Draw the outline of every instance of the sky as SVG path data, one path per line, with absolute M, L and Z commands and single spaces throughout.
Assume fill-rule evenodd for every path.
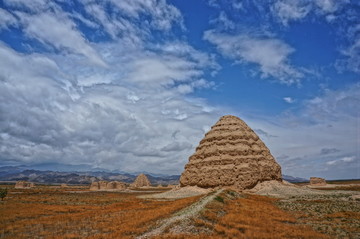
M 241 0 L 226 1 L 204 0 L 189 1 L 177 0 L 73 0 L 0 0 L 0 165 L 67 165 L 86 168 L 169 174 L 180 174 L 199 142 L 210 128 L 223 115 L 231 114 L 240 117 L 260 136 L 281 166 L 283 174 L 307 178 L 314 176 L 336 179 L 360 178 L 360 2 L 355 0 Z

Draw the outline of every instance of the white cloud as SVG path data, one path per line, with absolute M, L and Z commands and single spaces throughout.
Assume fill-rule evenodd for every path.
M 334 120 L 348 118 L 357 118 L 360 111 L 360 84 L 354 84 L 342 90 L 325 90 L 323 95 L 320 97 L 316 97 L 312 99 L 305 102 L 307 106 L 304 114 L 305 114 L 311 117 L 313 121 L 320 122 L 324 120 Z
M 294 49 L 279 39 L 264 37 L 255 37 L 245 34 L 233 35 L 217 33 L 213 31 L 206 31 L 203 38 L 216 45 L 220 53 L 235 60 L 239 63 L 253 63 L 259 66 L 261 74 L 261 77 L 266 78 L 270 76 L 273 77 L 280 82 L 286 84 L 293 84 L 298 83 L 303 76 L 301 72 L 289 64 L 288 56 L 295 51 Z
M 297 116 L 299 121 L 297 125 L 289 125 L 285 120 L 280 117 L 274 118 L 267 118 L 264 120 L 258 120 L 259 116 L 255 116 L 258 118 L 246 117 L 242 117 L 252 129 L 261 128 L 269 132 L 276 132 L 276 137 L 268 137 L 259 133 L 260 136 L 282 167 L 282 172 L 288 175 L 304 177 L 310 177 L 315 175 L 319 175 L 328 178 L 357 178 L 359 175 L 355 166 L 349 163 L 356 163 L 355 160 L 347 159 L 345 155 L 352 155 L 357 154 L 357 140 L 356 123 L 356 119 L 340 119 L 335 122 L 331 122 L 331 128 L 329 121 L 324 121 L 320 124 L 309 124 L 304 116 Z M 321 154 L 318 149 L 326 147 L 331 148 L 336 147 L 338 150 L 336 154 Z M 343 163 L 339 168 L 338 163 Z M 288 158 L 282 155 L 290 155 Z M 344 160 L 339 161 L 339 157 Z
M 184 82 L 196 77 L 202 76 L 202 71 L 199 70 L 194 63 L 187 61 L 187 60 L 170 56 L 159 57 L 158 55 L 147 55 L 142 58 L 138 58 L 133 61 L 130 66 L 131 72 L 127 76 L 127 81 L 152 86 L 156 86 L 161 85 L 165 86 L 174 84 L 176 82 Z M 150 71 L 153 74 L 149 74 Z
M 47 1 L 49 0 L 34 0 L 30 1 L 24 0 L 4 0 L 4 2 L 7 6 L 16 7 L 21 7 L 31 11 L 40 11 L 45 9 L 49 7 L 48 6 L 53 4 L 54 3 Z
M 339 161 L 337 160 L 334 160 L 326 162 L 327 165 L 334 165 Z
M 234 29 L 235 27 L 235 23 L 229 19 L 229 18 L 224 11 L 221 11 L 218 17 L 210 22 L 211 23 L 216 23 L 220 24 L 222 28 L 227 29 Z
M 125 0 L 121 1 L 111 0 L 111 2 L 121 10 L 121 12 L 126 14 L 131 17 L 139 19 L 140 14 L 149 14 L 152 18 L 151 23 L 150 23 L 152 27 L 162 30 L 170 30 L 173 24 L 176 23 L 182 25 L 182 16 L 179 10 L 172 5 L 169 4 L 164 0 L 159 1 L 155 0 L 144 1 L 138 0 Z
M 209 67 L 213 69 L 215 74 L 221 68 L 217 62 L 215 61 L 215 57 L 212 55 L 207 54 L 209 53 L 202 52 L 195 49 L 191 46 L 184 42 L 177 41 L 173 42 L 168 42 L 164 44 L 160 45 L 157 45 L 153 46 L 154 50 L 157 51 L 163 52 L 169 55 L 171 55 L 180 56 L 190 60 L 196 63 L 197 66 L 202 67 Z
M 75 55 L 55 54 L 20 54 L 1 44 L 0 49 L 0 63 L 6 70 L 0 72 L 0 110 L 5 113 L 0 118 L 0 130 L 8 135 L 6 140 L 0 139 L 0 153 L 3 158 L 10 158 L 22 163 L 31 164 L 54 161 L 66 164 L 86 164 L 111 169 L 115 167 L 130 172 L 144 170 L 152 172 L 177 173 L 181 171 L 189 155 L 193 152 L 194 142 L 198 142 L 203 135 L 203 128 L 207 128 L 214 123 L 220 114 L 217 109 L 209 106 L 201 100 L 185 96 L 197 88 L 210 87 L 214 84 L 201 77 L 205 68 L 213 69 L 216 65 L 211 57 L 191 47 L 185 42 L 179 44 L 170 42 L 145 50 L 140 45 L 133 45 L 130 49 L 125 38 L 111 43 L 99 43 L 93 46 L 102 55 L 109 65 L 107 69 L 95 68 L 85 64 L 76 64 L 78 59 Z M 181 85 L 186 89 L 180 90 Z
M 5 10 L 1 8 L 0 9 L 0 31 L 9 27 L 17 24 L 17 19 L 11 14 Z
M 284 97 L 283 100 L 288 103 L 290 104 L 295 102 L 295 100 L 293 98 L 289 97 Z
M 304 177 L 308 177 L 317 175 L 332 179 L 341 178 L 357 178 L 360 176 L 358 171 L 360 159 L 353 155 L 359 155 L 359 139 L 360 131 L 358 114 L 360 110 L 358 106 L 360 97 L 360 84 L 354 84 L 341 89 L 335 90 L 326 90 L 321 94 L 310 100 L 305 100 L 300 103 L 299 107 L 275 117 L 268 116 L 262 117 L 259 115 L 246 115 L 242 117 L 250 127 L 254 129 L 263 129 L 256 131 L 271 151 L 282 167 L 283 173 L 288 175 Z M 276 135 L 278 137 L 268 137 L 263 131 L 269 132 Z
M 310 12 L 311 8 L 309 2 L 301 0 L 295 0 L 291 1 L 287 0 L 279 0 L 281 1 L 276 1 L 272 7 L 271 8 L 272 14 L 277 17 L 283 25 L 288 25 L 289 22 L 303 19 Z
M 342 161 L 345 162 L 353 162 L 355 160 L 355 156 L 350 156 L 352 157 L 344 157 L 340 160 Z
M 64 14 L 59 13 L 55 14 L 47 12 L 34 15 L 30 15 L 25 13 L 17 12 L 16 15 L 20 18 L 23 25 L 24 31 L 29 37 L 34 38 L 45 44 L 52 46 L 59 50 L 64 50 L 73 53 L 82 55 L 88 58 L 89 61 L 100 66 L 106 66 L 106 64 L 101 57 L 96 51 L 86 40 L 76 28 L 76 25 Z M 48 24 L 43 24 L 46 22 Z
M 175 142 L 171 143 L 163 147 L 161 150 L 166 152 L 177 151 L 181 151 L 183 150 L 192 148 L 192 145 L 190 143 L 186 142 Z
M 349 1 L 345 0 L 316 0 L 315 3 L 324 13 L 332 13 L 338 10 L 340 4 L 343 4 Z
M 341 48 L 340 53 L 344 56 L 336 61 L 336 65 L 339 71 L 349 70 L 359 74 L 360 70 L 360 41 L 359 32 L 360 26 L 357 22 L 353 20 L 358 13 L 356 9 L 358 6 L 351 1 L 347 0 L 277 0 L 270 4 L 271 15 L 285 26 L 287 26 L 291 23 L 311 19 L 310 16 L 315 16 L 320 19 L 323 17 L 328 23 L 332 25 L 334 32 L 339 35 L 341 40 L 344 44 Z
M 332 166 L 332 165 L 336 165 L 342 163 L 349 163 L 354 161 L 356 157 L 354 156 L 350 156 L 352 157 L 344 157 L 340 159 L 330 161 L 326 162 L 326 164 Z
M 237 10 L 242 9 L 244 8 L 242 7 L 244 7 L 242 2 L 240 1 L 233 1 L 232 3 L 232 7 Z
M 358 24 L 348 28 L 347 32 L 348 32 L 347 36 L 350 42 L 349 46 L 344 49 L 341 53 L 346 57 L 346 59 L 338 61 L 344 65 L 346 66 L 342 68 L 346 68 L 358 73 L 360 72 L 360 24 Z
M 338 11 L 343 6 L 350 2 L 347 0 L 314 0 L 316 1 L 310 0 L 277 0 L 270 6 L 271 10 L 271 14 L 277 18 L 283 25 L 287 26 L 291 22 L 300 21 L 310 15 L 310 13 L 314 13 L 319 16 L 325 16 L 330 22 L 337 16 L 333 14 Z
M 141 1 L 137 0 L 133 1 L 115 1 L 111 0 L 98 3 L 96 2 L 85 0 L 81 0 L 84 6 L 85 11 L 89 16 L 80 18 L 75 16 L 88 25 L 93 23 L 100 25 L 97 29 L 99 32 L 107 34 L 114 40 L 121 39 L 123 42 L 125 39 L 135 47 L 143 47 L 143 45 L 149 42 L 148 40 L 151 36 L 151 31 L 155 30 L 167 32 L 171 30 L 174 26 L 178 26 L 182 29 L 184 29 L 182 16 L 178 9 L 163 0 L 159 1 L 154 0 L 146 1 Z M 108 11 L 109 6 L 111 6 L 111 15 Z
M 120 35 L 124 35 L 128 38 L 133 39 L 131 40 L 138 44 L 141 40 L 140 39 L 145 32 L 143 32 L 139 29 L 135 25 L 121 17 L 117 17 L 117 15 L 108 15 L 105 9 L 105 7 L 99 4 L 91 3 L 87 3 L 84 7 L 86 12 L 91 15 L 95 22 L 96 22 L 102 26 L 102 28 L 98 28 L 99 31 L 104 31 L 110 35 L 112 39 L 117 39 Z
M 87 26 L 91 28 L 98 29 L 99 27 L 100 26 L 96 23 L 90 20 L 85 18 L 85 17 L 80 14 L 76 12 L 75 12 L 71 14 L 68 14 L 73 18 L 78 20 L 85 24 Z
M 191 81 L 193 82 L 178 85 L 177 88 L 178 92 L 182 94 L 188 94 L 194 92 L 195 89 L 206 89 L 211 88 L 215 86 L 215 84 L 214 82 L 210 82 L 203 79 L 199 79 L 201 80 Z

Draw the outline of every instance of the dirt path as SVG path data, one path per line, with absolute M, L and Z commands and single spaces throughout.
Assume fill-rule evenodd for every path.
M 161 234 L 167 227 L 179 221 L 180 221 L 193 217 L 199 213 L 205 206 L 205 205 L 211 201 L 224 190 L 222 188 L 214 193 L 204 197 L 195 203 L 179 211 L 169 218 L 164 219 L 158 223 L 157 222 L 157 227 L 146 233 L 138 237 L 137 238 L 137 239 L 150 238 L 153 236 Z

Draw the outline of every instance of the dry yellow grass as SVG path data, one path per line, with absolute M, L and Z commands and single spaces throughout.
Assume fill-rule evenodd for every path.
M 160 235 L 155 238 L 187 238 L 191 239 L 204 238 L 271 238 L 277 239 L 286 238 L 317 238 L 319 239 L 328 237 L 315 231 L 309 227 L 296 224 L 296 219 L 292 216 L 274 205 L 275 200 L 264 196 L 248 195 L 244 198 L 233 199 L 233 200 L 226 199 L 226 195 L 221 195 L 225 199 L 224 203 L 216 200 L 207 206 L 207 209 L 200 218 L 194 220 L 193 226 L 201 228 L 206 228 L 210 229 L 211 233 L 194 235 L 184 234 L 176 235 L 170 234 Z
M 131 238 L 144 232 L 157 220 L 167 216 L 196 201 L 198 197 L 177 200 L 175 201 L 152 201 L 136 198 L 135 194 L 107 192 L 97 192 L 71 193 L 60 190 L 49 190 L 42 188 L 33 190 L 17 190 L 18 194 L 10 194 L 4 203 L 0 203 L 0 238 L 7 238 L 95 238 Z

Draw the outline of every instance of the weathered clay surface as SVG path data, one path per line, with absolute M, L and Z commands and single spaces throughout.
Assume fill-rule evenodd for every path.
M 150 182 L 145 174 L 141 174 L 139 175 L 138 175 L 134 182 L 129 186 L 133 187 L 146 187 L 151 185 Z
M 97 182 L 92 182 L 90 186 L 90 190 L 92 191 L 99 190 L 99 183 Z
M 93 182 L 90 187 L 91 192 L 92 191 L 101 190 L 122 190 L 126 189 L 126 187 L 125 183 L 120 182 L 116 181 L 106 182 L 108 181 L 101 181 L 97 182 Z
M 112 189 L 121 190 L 126 189 L 126 187 L 125 183 L 124 183 L 117 181 L 112 181 L 108 183 L 106 187 L 106 189 Z
M 32 188 L 36 185 L 34 183 L 25 181 L 17 181 L 15 185 L 16 190 L 17 189 L 22 188 Z
M 324 178 L 314 177 L 310 177 L 310 185 L 325 185 L 327 184 Z
M 214 125 L 201 141 L 195 152 L 190 158 L 180 179 L 181 186 L 197 186 L 207 188 L 221 186 L 230 186 L 241 190 L 252 188 L 259 182 L 271 180 L 277 180 L 281 181 L 281 168 L 265 145 L 252 129 L 243 121 L 237 117 L 228 115 L 221 117 L 219 121 Z

